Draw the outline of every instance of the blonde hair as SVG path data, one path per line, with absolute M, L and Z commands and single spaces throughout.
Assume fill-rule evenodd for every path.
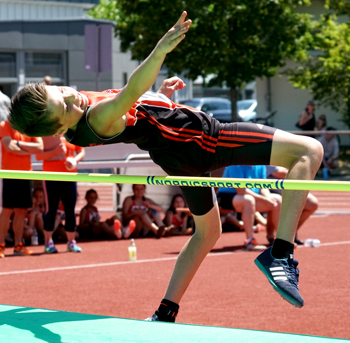
M 48 107 L 46 86 L 42 83 L 32 83 L 26 85 L 17 92 L 11 100 L 10 111 L 8 119 L 12 127 L 21 133 L 31 137 L 37 137 L 50 136 L 56 133 L 61 126 L 57 118 L 51 118 L 52 111 Z

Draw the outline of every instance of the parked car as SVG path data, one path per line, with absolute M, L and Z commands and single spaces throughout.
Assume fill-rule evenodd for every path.
M 237 108 L 238 116 L 240 120 L 246 122 L 255 120 L 257 116 L 256 109 L 257 105 L 257 101 L 254 99 L 248 99 L 246 100 L 241 100 L 237 101 Z
M 180 102 L 185 105 L 190 106 L 204 112 L 212 116 L 221 122 L 232 122 L 231 109 L 231 101 L 225 98 L 213 97 L 204 97 L 202 98 L 194 98 L 190 100 L 187 100 Z M 256 119 L 256 114 L 255 110 L 257 106 L 257 101 L 253 99 L 251 100 L 241 100 L 237 101 L 237 105 L 238 117 L 239 121 L 250 121 Z

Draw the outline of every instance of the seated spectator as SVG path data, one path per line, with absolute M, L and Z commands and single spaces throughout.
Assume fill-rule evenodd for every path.
M 297 233 L 295 237 L 295 243 L 298 245 L 303 245 L 303 241 L 298 238 L 298 233 L 300 228 L 303 224 L 318 208 L 318 200 L 313 194 L 309 193 L 305 203 L 305 205 L 300 217 L 297 228 Z M 287 176 L 288 169 L 278 166 L 266 166 L 266 170 L 267 178 L 283 179 Z M 273 244 L 275 231 L 267 230 L 267 238 L 271 244 Z M 282 190 L 271 190 L 272 193 L 282 194 Z
M 182 194 L 177 194 L 172 197 L 171 204 L 165 215 L 164 222 L 166 226 L 166 236 L 175 235 L 188 235 L 192 234 L 192 228 L 189 224 L 189 209 L 186 207 L 184 198 Z
M 123 237 L 122 229 L 120 221 L 118 219 L 117 215 L 115 215 L 106 220 L 102 222 L 97 208 L 95 204 L 98 199 L 98 193 L 93 189 L 91 189 L 86 192 L 85 198 L 88 203 L 81 209 L 79 219 L 79 225 L 77 229 L 80 238 L 92 238 L 103 237 L 103 235 L 119 239 Z M 135 222 L 131 219 L 130 224 L 131 228 L 127 228 L 127 232 L 131 231 L 131 234 L 133 230 L 132 227 L 135 228 Z
M 324 154 L 322 166 L 328 169 L 329 170 L 333 170 L 337 168 L 338 168 L 339 164 L 339 144 L 337 139 L 336 138 L 336 134 L 332 133 L 327 133 L 323 136 L 319 139 L 319 140 L 322 145 L 324 149 Z M 328 127 L 326 131 L 335 131 L 336 129 L 332 127 Z
M 316 123 L 314 130 L 316 131 L 320 131 L 325 132 L 327 129 L 327 123 L 326 116 L 323 114 L 321 114 L 317 120 Z M 315 138 L 320 139 L 320 137 L 324 136 L 324 134 L 320 135 L 316 135 Z
M 134 184 L 132 187 L 134 194 L 125 198 L 123 202 L 122 213 L 123 226 L 128 226 L 130 220 L 134 220 L 136 224 L 135 230 L 133 232 L 130 236 L 134 238 L 141 236 L 139 235 L 146 236 L 151 230 L 158 239 L 163 236 L 165 232 L 165 226 L 159 213 L 165 210 L 151 199 L 144 196 L 146 189 L 145 185 Z
M 39 236 L 42 240 L 44 236 L 44 224 L 43 217 L 46 211 L 45 201 L 45 197 L 44 192 L 42 188 L 35 188 L 33 192 L 33 207 L 29 210 L 25 219 L 24 232 L 24 239 L 32 238 L 30 237 L 35 236 Z
M 222 227 L 222 232 L 229 231 L 234 231 L 231 229 L 237 229 L 244 232 L 244 224 L 241 218 L 240 213 L 237 213 L 233 208 L 230 203 L 226 208 L 222 208 L 219 204 Z M 266 218 L 259 212 L 255 212 L 254 217 L 254 222 L 256 224 L 252 227 L 254 232 L 259 232 L 262 226 L 266 226 L 267 222 Z M 221 204 L 221 198 L 219 193 L 218 196 L 218 203 Z M 222 204 L 226 207 L 225 203 L 224 198 Z
M 267 247 L 263 245 L 259 245 L 253 235 L 253 228 L 255 217 L 255 212 L 267 212 L 267 222 L 265 226 L 274 232 L 277 228 L 280 213 L 280 209 L 282 198 L 279 194 L 270 193 L 268 189 L 252 189 L 230 188 L 221 188 L 220 186 L 218 194 L 220 201 L 219 205 L 223 208 L 228 208 L 229 206 L 238 212 L 242 214 L 243 227 L 246 234 L 246 239 L 244 243 L 245 249 L 249 251 L 258 250 L 262 250 Z M 228 166 L 224 172 L 223 177 L 234 178 L 253 178 L 266 179 L 266 170 L 265 166 Z

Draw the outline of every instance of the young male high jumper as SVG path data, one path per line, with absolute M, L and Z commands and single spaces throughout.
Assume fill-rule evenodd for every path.
M 69 142 L 81 146 L 120 143 L 134 143 L 141 149 L 148 151 L 154 162 L 170 175 L 191 176 L 206 176 L 212 171 L 227 165 L 276 165 L 288 168 L 287 179 L 313 180 L 322 160 L 323 150 L 321 144 L 313 138 L 294 135 L 271 127 L 247 123 L 220 123 L 213 118 L 193 108 L 176 104 L 169 99 L 174 91 L 185 86 L 179 78 L 167 79 L 156 93 L 147 92 L 155 81 L 166 56 L 183 40 L 192 20 L 185 20 L 187 13 L 183 12 L 177 22 L 160 40 L 146 60 L 134 71 L 125 87 L 120 90 L 109 90 L 102 92 L 78 92 L 69 87 L 46 86 L 42 84 L 30 84 L 24 87 L 13 97 L 9 120 L 15 129 L 29 136 L 43 136 L 64 134 Z M 179 303 L 202 261 L 215 244 L 221 233 L 220 214 L 213 189 L 206 187 L 181 187 L 195 221 L 196 231 L 181 250 L 163 300 L 158 309 L 148 320 L 174 322 L 179 308 Z M 298 262 L 293 259 L 294 239 L 296 229 L 308 192 L 284 190 L 279 225 L 274 245 L 256 258 L 255 262 L 281 296 L 296 307 L 302 307 L 305 303 L 298 290 Z

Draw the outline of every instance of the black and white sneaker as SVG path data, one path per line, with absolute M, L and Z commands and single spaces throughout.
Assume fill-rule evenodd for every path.
M 293 259 L 293 256 L 287 259 L 275 259 L 271 254 L 272 248 L 268 248 L 256 258 L 254 262 L 267 278 L 270 283 L 273 287 L 281 296 L 281 297 L 294 306 L 300 308 L 304 305 L 304 300 L 300 294 L 298 286 L 299 276 L 298 261 Z
M 159 319 L 157 315 L 155 314 L 152 315 L 152 316 L 145 319 L 145 321 L 159 321 Z

